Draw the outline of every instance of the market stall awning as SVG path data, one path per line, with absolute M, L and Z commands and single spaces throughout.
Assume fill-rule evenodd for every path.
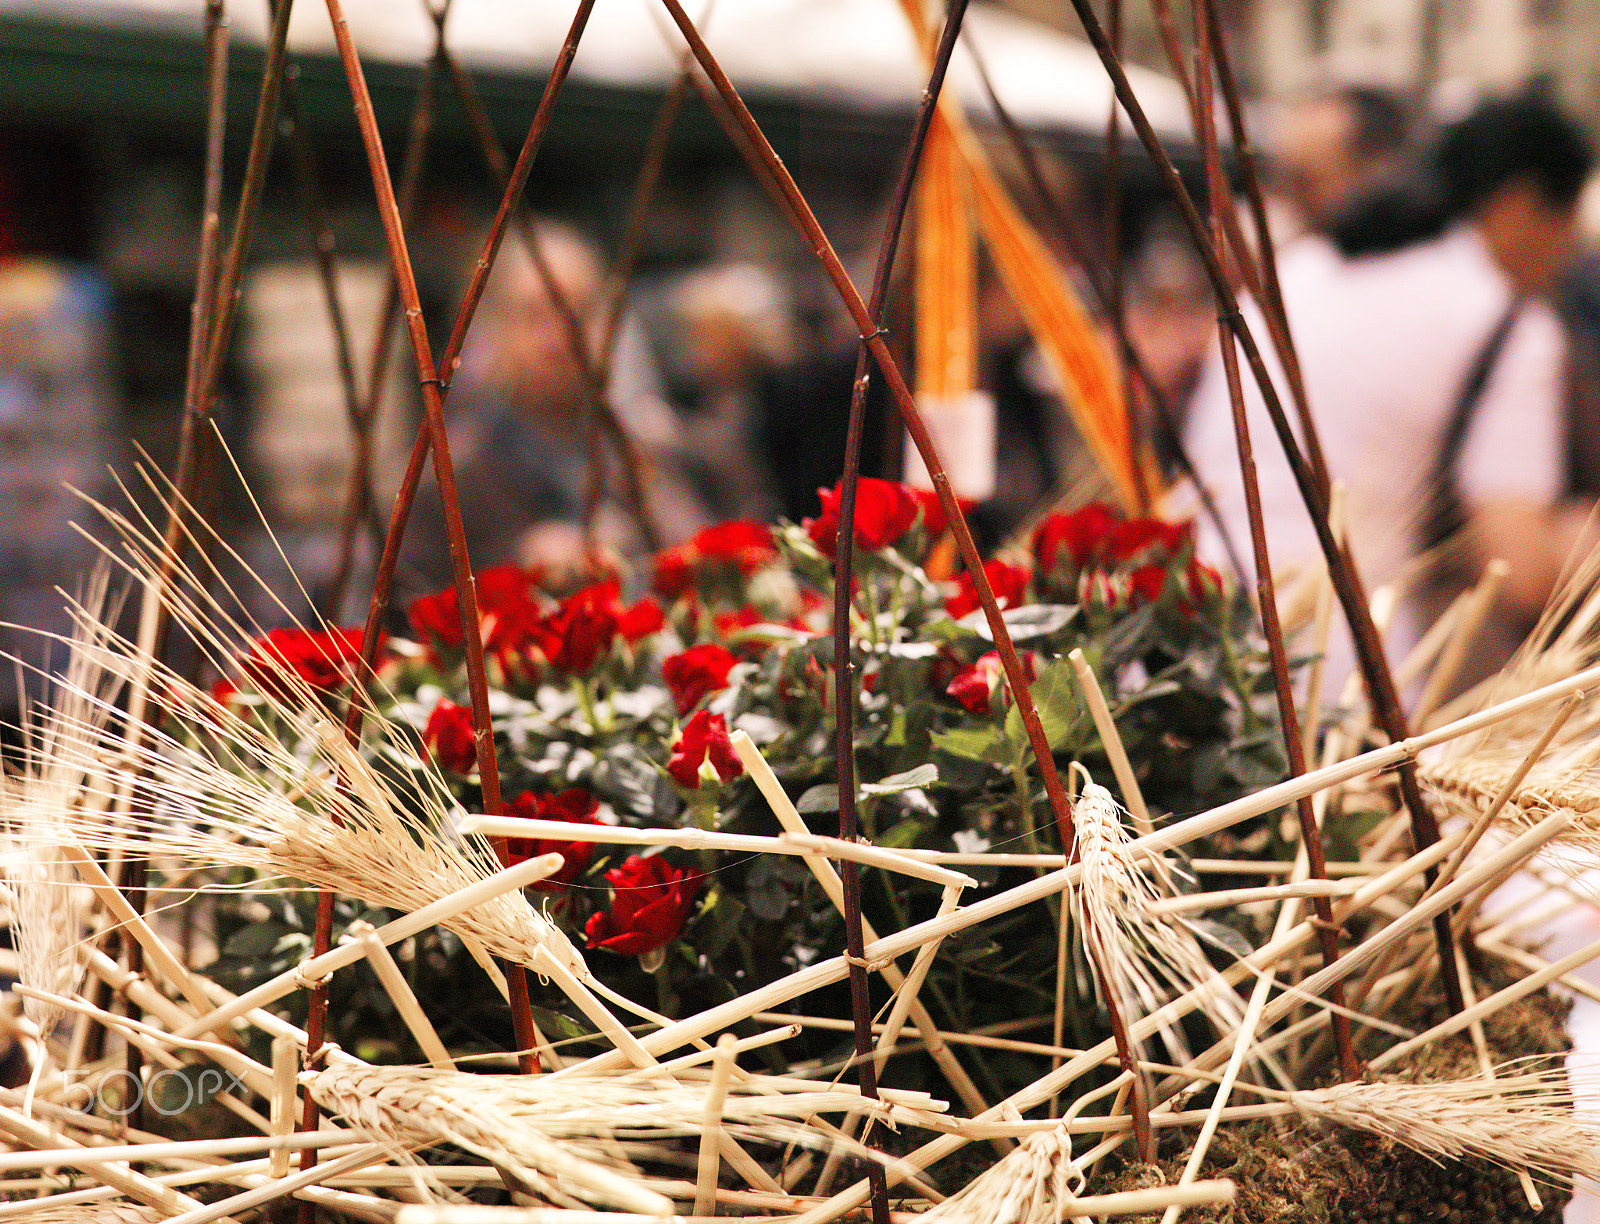
M 693 6 L 709 44 L 736 84 L 756 99 L 789 101 L 821 109 L 891 113 L 909 111 L 919 95 L 925 72 L 897 0 L 718 0 Z M 1111 88 L 1097 56 L 1086 43 L 999 9 L 974 4 L 966 19 L 967 39 L 983 58 L 1009 110 L 1032 127 L 1085 133 L 1103 130 L 1111 100 Z M 575 79 L 605 88 L 658 92 L 676 73 L 682 43 L 657 0 L 602 0 L 596 5 L 573 70 Z M 541 72 L 552 62 L 572 15 L 572 5 L 551 0 L 454 0 L 447 23 L 450 46 L 468 66 L 495 75 L 517 76 Z M 201 0 L 0 0 L 0 22 L 91 32 L 111 47 L 140 36 L 185 41 L 200 35 Z M 345 11 L 363 57 L 389 65 L 416 65 L 432 50 L 432 23 L 419 0 L 346 0 Z M 1134 88 L 1157 130 L 1173 141 L 1188 141 L 1189 125 L 1182 91 L 1171 81 L 1148 70 L 1129 68 Z M 300 0 L 291 19 L 292 46 L 300 53 L 325 58 L 333 53 L 333 37 L 325 6 L 312 0 Z M 969 48 L 962 48 L 951 70 L 950 85 L 976 115 L 988 110 Z M 265 2 L 229 5 L 236 41 L 258 44 L 266 37 Z

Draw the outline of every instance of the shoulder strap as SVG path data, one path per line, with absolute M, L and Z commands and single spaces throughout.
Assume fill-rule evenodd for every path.
M 1522 307 L 1523 300 L 1520 296 L 1513 299 L 1481 345 L 1460 386 L 1435 463 L 1433 474 L 1434 501 L 1424 544 L 1431 548 L 1450 538 L 1465 525 L 1465 516 L 1456 487 L 1455 469 L 1488 382 Z

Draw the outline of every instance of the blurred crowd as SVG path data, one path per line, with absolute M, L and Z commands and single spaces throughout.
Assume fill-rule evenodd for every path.
M 1292 350 L 1241 284 L 1246 314 L 1283 400 L 1301 386 L 1366 584 L 1396 587 L 1389 642 L 1397 658 L 1493 557 L 1504 561 L 1491 647 L 1474 652 L 1481 672 L 1491 671 L 1543 608 L 1569 555 L 1593 543 L 1590 511 L 1600 487 L 1600 259 L 1585 247 L 1579 207 L 1593 167 L 1589 136 L 1546 97 L 1529 92 L 1441 115 L 1372 88 L 1329 85 L 1273 112 L 1260 140 L 1278 281 Z M 803 520 L 840 475 L 857 351 L 855 328 L 791 269 L 747 259 L 654 269 L 619 290 L 600 245 L 576 227 L 548 219 L 506 239 L 458 369 L 450 373 L 448 424 L 473 563 L 582 566 L 595 550 L 633 559 L 727 518 Z M 1162 473 L 1170 514 L 1199 516 L 1197 546 L 1212 565 L 1252 567 L 1244 493 L 1210 283 L 1175 210 L 1158 202 L 1095 257 L 1119 265 L 1122 320 L 1096 315 L 1110 353 L 1119 324 L 1140 361 L 1128 385 L 1144 446 Z M 1046 509 L 1067 509 L 1109 495 L 1039 347 L 993 269 L 980 257 L 975 312 L 980 393 L 993 419 L 978 443 L 991 486 L 971 516 L 982 547 L 997 550 Z M 60 355 L 35 337 L 95 336 L 105 306 L 63 279 L 45 284 L 15 261 L 0 269 L 0 432 L 35 457 L 55 454 L 44 420 L 106 411 L 107 390 L 37 366 Z M 321 465 L 342 480 L 343 417 L 312 422 L 297 397 L 310 376 L 279 352 L 233 393 L 258 402 L 244 447 L 280 508 L 330 500 L 305 478 Z M 81 564 L 82 550 L 44 486 L 55 470 L 18 452 L 0 483 L 10 620 L 44 621 L 33 605 Z M 1313 532 L 1249 371 L 1242 384 L 1274 572 L 1314 578 L 1319 561 Z M 402 597 L 452 583 L 442 508 L 430 475 L 414 514 L 397 580 Z M 310 305 L 311 280 L 256 278 L 246 317 L 288 347 Z M 905 437 L 876 377 L 868 390 L 861 471 L 894 478 L 906 471 Z M 295 553 L 313 590 L 336 552 L 334 518 L 303 529 Z M 911 371 L 908 274 L 891 290 L 890 342 Z M 1102 207 L 1091 181 L 1066 194 L 1085 233 L 1099 233 Z M 395 471 L 414 420 L 380 444 L 379 475 Z M 1061 272 L 1090 304 L 1086 275 L 1062 247 Z M 1335 687 L 1351 666 L 1335 632 L 1328 673 Z M 377 310 L 382 276 L 370 268 L 369 310 Z M 1194 485 L 1207 489 L 1216 512 L 1202 515 Z M 459 243 L 474 259 L 480 236 Z M 1048 242 L 1052 219 L 1034 217 Z M 294 366 L 273 385 L 270 368 Z

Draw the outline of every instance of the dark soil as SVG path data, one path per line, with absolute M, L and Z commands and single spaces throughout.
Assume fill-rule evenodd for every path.
M 1440 1161 L 1360 1131 L 1296 1121 L 1280 1128 L 1267 1121 L 1219 1129 L 1200 1177 L 1233 1179 L 1239 1189 L 1234 1204 L 1185 1210 L 1183 1218 L 1193 1224 L 1419 1224 L 1429 1221 L 1461 1222 L 1534 1221 L 1560 1224 L 1571 1187 L 1539 1185 L 1543 1211 L 1531 1209 L 1515 1173 L 1485 1161 Z M 1485 1020 L 1485 1036 L 1495 1061 L 1563 1054 L 1570 1046 L 1564 1028 L 1569 1005 L 1541 991 Z M 1165 1131 L 1155 1167 L 1137 1162 L 1108 1166 L 1091 1189 L 1096 1194 L 1176 1182 L 1185 1166 L 1191 1134 Z M 1385 1077 L 1429 1081 L 1477 1076 L 1479 1061 L 1466 1034 L 1427 1046 L 1402 1064 L 1385 1069 Z M 1396 1019 L 1416 1029 L 1423 1030 L 1446 1018 L 1442 999 L 1422 999 Z M 1501 965 L 1490 965 L 1478 983 L 1480 998 L 1514 980 Z

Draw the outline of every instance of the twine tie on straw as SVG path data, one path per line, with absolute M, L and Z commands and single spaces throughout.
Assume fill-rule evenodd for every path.
M 332 974 L 326 974 L 319 977 L 311 977 L 306 975 L 298 965 L 294 971 L 294 981 L 299 988 L 308 991 L 320 990 L 326 987 L 331 980 Z
M 888 955 L 871 959 L 853 956 L 847 952 L 842 954 L 845 962 L 852 966 L 860 968 L 871 974 L 879 972 L 894 963 L 894 957 Z

